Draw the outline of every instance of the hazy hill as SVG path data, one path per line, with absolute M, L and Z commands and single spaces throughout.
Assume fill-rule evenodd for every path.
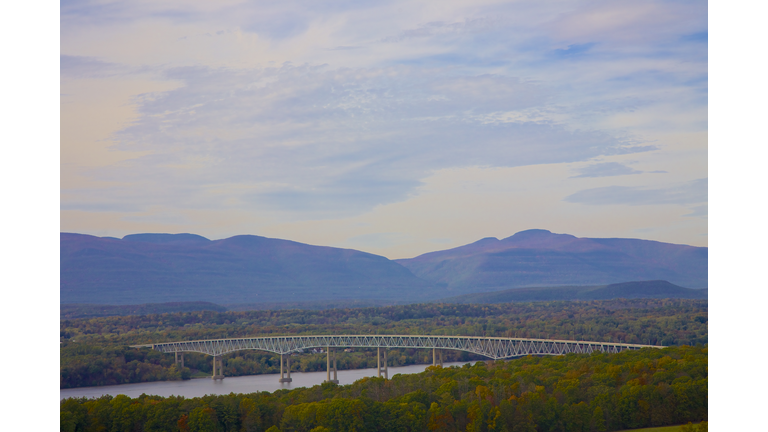
M 414 258 L 397 260 L 420 278 L 439 284 L 455 294 L 487 291 L 518 287 L 569 285 L 599 285 L 631 281 L 654 280 L 665 280 L 681 286 L 692 288 L 707 288 L 708 266 L 708 248 L 634 239 L 606 238 L 580 238 L 565 234 L 555 234 L 545 230 L 527 230 L 504 239 L 486 238 L 471 244 L 452 249 L 424 254 Z
M 369 299 L 409 301 L 424 301 L 444 296 L 443 291 L 418 278 L 401 265 L 384 257 L 353 250 L 309 245 L 291 241 L 246 235 L 213 241 L 193 234 L 135 234 L 119 239 L 61 232 L 60 241 L 61 303 L 120 304 L 203 301 L 219 304 L 309 301 L 343 299 Z
M 173 302 L 169 303 L 150 303 L 135 305 L 115 305 L 93 304 L 81 304 L 73 303 L 60 305 L 60 319 L 88 318 L 114 316 L 139 315 L 158 314 L 180 312 L 205 311 L 223 312 L 228 310 L 226 307 L 208 302 Z
M 518 288 L 500 291 L 468 294 L 439 300 L 437 302 L 444 303 L 489 304 L 519 302 L 577 300 L 608 300 L 620 298 L 630 299 L 639 298 L 670 298 L 693 299 L 706 299 L 709 291 L 705 289 L 689 289 L 678 286 L 665 281 L 658 280 L 656 281 L 639 281 L 597 286 L 564 286 L 552 287 Z

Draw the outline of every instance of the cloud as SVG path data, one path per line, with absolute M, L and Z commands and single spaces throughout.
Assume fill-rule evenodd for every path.
M 572 177 L 570 178 L 592 177 L 590 178 L 636 174 L 640 174 L 644 171 L 639 171 L 617 162 L 607 162 L 601 163 L 592 164 L 575 170 L 581 174 Z
M 407 40 L 419 38 L 426 38 L 436 36 L 452 35 L 473 34 L 483 33 L 499 28 L 502 22 L 497 18 L 481 17 L 479 18 L 468 18 L 461 22 L 454 22 L 448 23 L 441 21 L 433 21 L 414 28 L 403 30 L 396 36 L 388 36 L 381 39 L 381 41 L 386 43 L 407 41 Z
M 691 208 L 692 212 L 684 216 L 688 217 L 697 217 L 706 219 L 708 216 L 708 204 L 702 204 L 704 205 L 700 205 L 692 207 Z
M 705 129 L 707 96 L 707 8 L 702 2 L 646 2 L 580 1 L 552 4 L 530 1 L 398 2 L 204 1 L 200 0 L 138 1 L 84 1 L 61 3 L 61 63 L 62 93 L 84 94 L 89 80 L 69 81 L 73 77 L 106 79 L 98 85 L 120 87 L 125 80 L 141 75 L 173 83 L 174 91 L 154 92 L 136 79 L 133 100 L 120 100 L 123 111 L 119 131 L 90 145 L 107 151 L 68 171 L 80 189 L 62 189 L 62 209 L 131 213 L 135 217 L 153 217 L 152 208 L 161 207 L 171 212 L 225 214 L 237 211 L 259 220 L 323 219 L 359 215 L 383 205 L 409 200 L 423 192 L 420 185 L 435 172 L 453 168 L 515 167 L 580 162 L 573 176 L 596 179 L 591 186 L 605 186 L 571 195 L 567 202 L 650 202 L 654 199 L 685 201 L 670 188 L 618 188 L 611 186 L 612 177 L 640 173 L 629 165 L 590 162 L 607 156 L 655 151 L 654 158 L 642 158 L 646 173 L 677 164 L 686 168 L 664 177 L 687 179 L 706 176 L 706 158 L 691 163 L 667 137 Z M 62 154 L 79 155 L 74 144 L 62 144 Z M 82 110 L 82 118 L 90 118 L 95 106 Z M 558 201 L 566 192 L 549 193 Z M 695 148 L 706 155 L 706 142 Z M 563 166 L 557 176 L 570 175 Z M 546 187 L 530 184 L 537 193 Z
M 94 57 L 82 56 L 60 55 L 60 75 L 64 78 L 104 78 L 111 77 L 128 73 L 132 69 L 120 64 L 102 61 Z
M 617 186 L 602 187 L 584 190 L 575 193 L 564 198 L 565 202 L 593 205 L 615 205 L 619 204 L 630 205 L 660 205 L 671 204 L 684 205 L 705 203 L 708 199 L 708 179 L 704 178 L 665 188 L 648 188 Z
M 562 49 L 555 49 L 553 54 L 559 57 L 572 57 L 584 54 L 588 52 L 592 48 L 597 44 L 594 43 L 587 43 L 583 44 L 576 44 L 570 45 L 566 48 Z
M 62 21 L 62 26 L 69 25 L 77 26 L 102 25 L 111 26 L 125 24 L 131 24 L 148 19 L 161 19 L 176 23 L 193 22 L 232 11 L 240 0 L 225 0 L 214 2 L 209 2 L 202 0 L 166 0 L 161 2 L 136 0 L 137 1 L 121 0 L 104 1 L 96 0 L 61 0 L 60 5 L 60 14 Z
M 76 210 L 92 212 L 108 212 L 131 213 L 139 211 L 139 209 L 132 203 L 119 202 L 119 200 L 112 200 L 114 201 L 100 199 L 96 202 L 89 202 L 85 200 L 73 201 L 61 201 L 60 210 Z M 81 197 L 81 195 L 75 192 L 70 191 L 70 195 Z
M 243 26 L 243 30 L 255 33 L 261 36 L 271 39 L 285 39 L 297 36 L 307 31 L 310 24 L 310 17 L 303 11 L 292 9 L 276 11 L 273 9 L 272 13 L 258 14 L 253 14 L 251 22 Z
M 697 7 L 693 2 L 671 2 L 655 1 L 635 2 L 599 0 L 585 4 L 581 4 L 563 13 L 557 18 L 549 22 L 546 26 L 556 38 L 575 44 L 590 43 L 599 40 L 612 44 L 629 45 L 644 45 L 668 38 L 672 35 L 684 34 L 706 28 L 707 14 L 707 7 Z
M 405 200 L 431 172 L 445 168 L 474 166 L 507 167 L 586 160 L 603 155 L 646 151 L 655 147 L 630 144 L 598 131 L 574 131 L 554 123 L 520 121 L 489 123 L 477 119 L 492 112 L 522 110 L 545 103 L 547 94 L 537 87 L 514 78 L 494 75 L 457 76 L 437 70 L 421 70 L 403 66 L 377 69 L 331 69 L 324 66 L 284 66 L 277 68 L 238 70 L 195 67 L 168 69 L 166 77 L 186 84 L 172 91 L 142 95 L 137 101 L 140 117 L 116 136 L 118 150 L 152 152 L 148 155 L 91 174 L 104 180 L 163 185 L 164 193 L 137 186 L 143 192 L 130 194 L 147 205 L 170 196 L 180 206 L 199 205 L 201 195 L 212 196 L 212 190 L 228 190 L 227 197 L 211 201 L 211 206 L 227 203 L 255 208 L 302 213 L 304 217 L 338 217 L 367 211 L 378 205 Z M 105 199 L 116 191 L 104 190 Z M 217 185 L 240 185 L 225 189 Z
M 351 50 L 355 50 L 363 48 L 364 47 L 358 46 L 336 46 L 338 47 L 326 49 L 330 51 L 340 51 Z

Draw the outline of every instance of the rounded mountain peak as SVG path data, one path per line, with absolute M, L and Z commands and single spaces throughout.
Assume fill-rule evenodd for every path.
M 569 234 L 560 234 L 552 233 L 551 231 L 542 229 L 531 229 L 529 230 L 521 231 L 509 237 L 502 240 L 502 243 L 510 245 L 530 247 L 534 247 L 539 246 L 548 248 L 566 243 L 570 243 L 578 239 L 576 237 Z
M 127 235 L 122 238 L 123 241 L 142 242 L 159 244 L 170 243 L 207 243 L 211 240 L 199 235 L 186 233 L 177 234 L 159 233 L 142 233 L 138 234 L 131 234 Z
M 522 231 L 515 233 L 512 237 L 528 237 L 532 236 L 551 235 L 552 233 L 551 231 L 543 229 L 531 229 Z

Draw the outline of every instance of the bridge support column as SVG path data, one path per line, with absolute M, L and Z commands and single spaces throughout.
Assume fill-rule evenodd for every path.
M 287 377 L 285 377 L 285 373 L 284 364 L 285 363 L 283 354 L 281 354 L 280 357 L 280 372 L 281 376 L 279 380 L 280 383 L 288 383 L 292 382 L 292 378 L 290 376 L 290 355 L 288 356 L 287 361 Z
M 213 356 L 213 370 L 212 379 L 216 380 L 219 379 L 224 379 L 223 370 L 223 364 L 221 359 L 220 356 Z
M 179 353 L 177 350 L 175 353 L 175 364 L 180 365 L 180 368 L 184 368 L 184 353 Z
M 382 377 L 382 371 L 384 374 L 384 378 L 388 380 L 388 367 L 387 350 L 385 347 L 383 356 L 384 358 L 384 364 L 383 369 L 381 363 L 381 347 L 377 347 L 377 363 L 378 377 Z
M 387 381 L 388 379 L 388 361 L 387 354 L 388 352 L 386 348 L 385 347 L 384 354 L 384 377 Z
M 337 368 L 336 353 L 334 350 L 333 363 L 333 368 L 334 374 L 333 381 L 338 385 Z
M 331 352 L 330 347 L 327 347 L 327 376 L 326 383 L 331 383 L 338 384 L 336 364 L 336 353 L 334 349 L 333 353 L 333 379 L 331 379 Z
M 443 354 L 442 350 L 438 350 L 435 348 L 433 348 L 433 366 L 438 366 L 443 367 Z

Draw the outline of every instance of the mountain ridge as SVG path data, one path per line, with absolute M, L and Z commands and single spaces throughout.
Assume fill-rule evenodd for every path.
M 291 241 L 258 236 L 244 235 L 217 240 L 176 241 L 166 236 L 158 242 L 156 237 L 144 237 L 150 241 L 118 240 L 72 233 L 61 233 L 61 303 L 135 304 L 140 303 L 186 301 L 207 301 L 215 303 L 294 301 L 308 301 L 324 299 L 385 299 L 396 298 L 425 299 L 435 294 L 433 285 L 416 277 L 404 267 L 384 257 L 355 250 L 309 245 Z
M 707 249 L 638 239 L 592 239 L 552 233 L 546 230 L 526 230 L 503 239 L 489 237 L 455 248 L 423 254 L 410 259 L 390 260 L 385 257 L 357 250 L 311 245 L 293 241 L 252 235 L 240 235 L 214 241 L 195 234 L 128 234 L 121 239 L 73 233 L 60 233 L 61 303 L 128 305 L 151 303 L 200 301 L 221 304 L 291 304 L 305 302 L 423 302 L 457 295 L 524 287 L 566 285 L 602 285 L 629 281 L 666 280 L 682 287 L 702 288 L 707 286 Z
M 547 230 L 535 229 L 520 232 L 501 240 L 492 237 L 452 249 L 427 253 L 413 258 L 396 260 L 421 278 L 446 287 L 451 290 L 472 290 L 476 292 L 530 286 L 607 284 L 638 280 L 667 280 L 678 285 L 693 288 L 707 288 L 708 248 L 659 242 L 651 240 L 616 238 L 581 238 L 568 234 L 554 234 Z

